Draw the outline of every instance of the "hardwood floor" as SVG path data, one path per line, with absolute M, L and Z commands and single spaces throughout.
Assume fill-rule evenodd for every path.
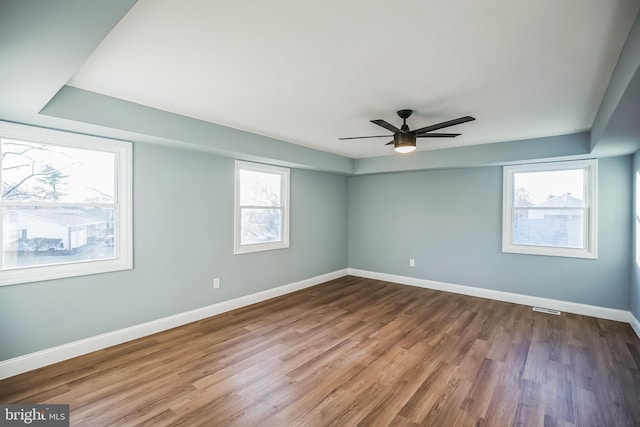
M 569 314 L 558 316 L 532 312 L 530 307 L 347 276 L 315 287 L 0 381 L 0 403 L 69 403 L 72 425 L 279 426 L 369 425 L 378 426 L 640 426 L 640 342 L 628 324 Z

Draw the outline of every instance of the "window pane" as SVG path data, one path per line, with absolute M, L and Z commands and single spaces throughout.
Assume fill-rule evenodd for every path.
M 584 210 L 580 209 L 514 209 L 514 226 L 513 235 L 515 244 L 575 248 L 584 248 Z
M 282 240 L 282 209 L 261 209 L 243 208 L 241 211 L 241 244 L 243 245 L 260 243 L 277 242 Z
M 544 207 L 584 207 L 584 169 L 570 169 L 568 170 L 514 173 L 514 201 L 513 205 L 516 207 L 527 207 L 531 206 Z
M 281 175 L 277 174 L 264 173 L 243 169 L 239 170 L 240 180 L 240 206 L 281 206 Z
M 114 203 L 114 171 L 115 153 L 87 150 L 62 146 L 27 142 L 2 138 L 2 178 L 3 182 L 2 195 L 4 200 L 70 202 L 71 203 Z
M 98 260 L 114 258 L 114 208 L 75 208 L 63 207 L 59 208 L 5 207 L 3 211 L 3 259 L 5 268 L 16 268 L 32 266 L 51 265 L 89 260 Z

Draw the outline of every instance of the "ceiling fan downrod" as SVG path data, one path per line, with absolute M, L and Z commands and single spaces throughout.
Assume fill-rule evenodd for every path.
M 397 112 L 398 116 L 403 120 L 403 123 L 400 129 L 403 133 L 408 133 L 410 130 L 406 122 L 407 119 L 412 115 L 413 111 L 414 110 L 408 109 L 403 109 L 398 111 Z

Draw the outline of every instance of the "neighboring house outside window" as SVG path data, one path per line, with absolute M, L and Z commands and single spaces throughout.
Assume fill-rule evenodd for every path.
M 0 255 L 0 285 L 13 284 L 121 270 L 132 268 L 131 189 L 131 143 L 0 122 L 1 184 L 2 225 L 0 232 L 3 246 Z
M 235 213 L 234 254 L 239 254 L 285 248 L 289 248 L 289 169 L 275 166 L 240 161 L 236 161 L 235 170 Z
M 597 258 L 597 160 L 585 160 L 510 166 L 504 166 L 503 221 L 503 252 L 509 252 L 526 254 L 589 258 Z

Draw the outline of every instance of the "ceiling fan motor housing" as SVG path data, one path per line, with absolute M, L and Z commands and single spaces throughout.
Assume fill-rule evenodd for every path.
M 404 151 L 409 152 L 414 150 L 416 146 L 416 137 L 415 133 L 398 133 L 394 134 L 394 149 L 401 152 Z

